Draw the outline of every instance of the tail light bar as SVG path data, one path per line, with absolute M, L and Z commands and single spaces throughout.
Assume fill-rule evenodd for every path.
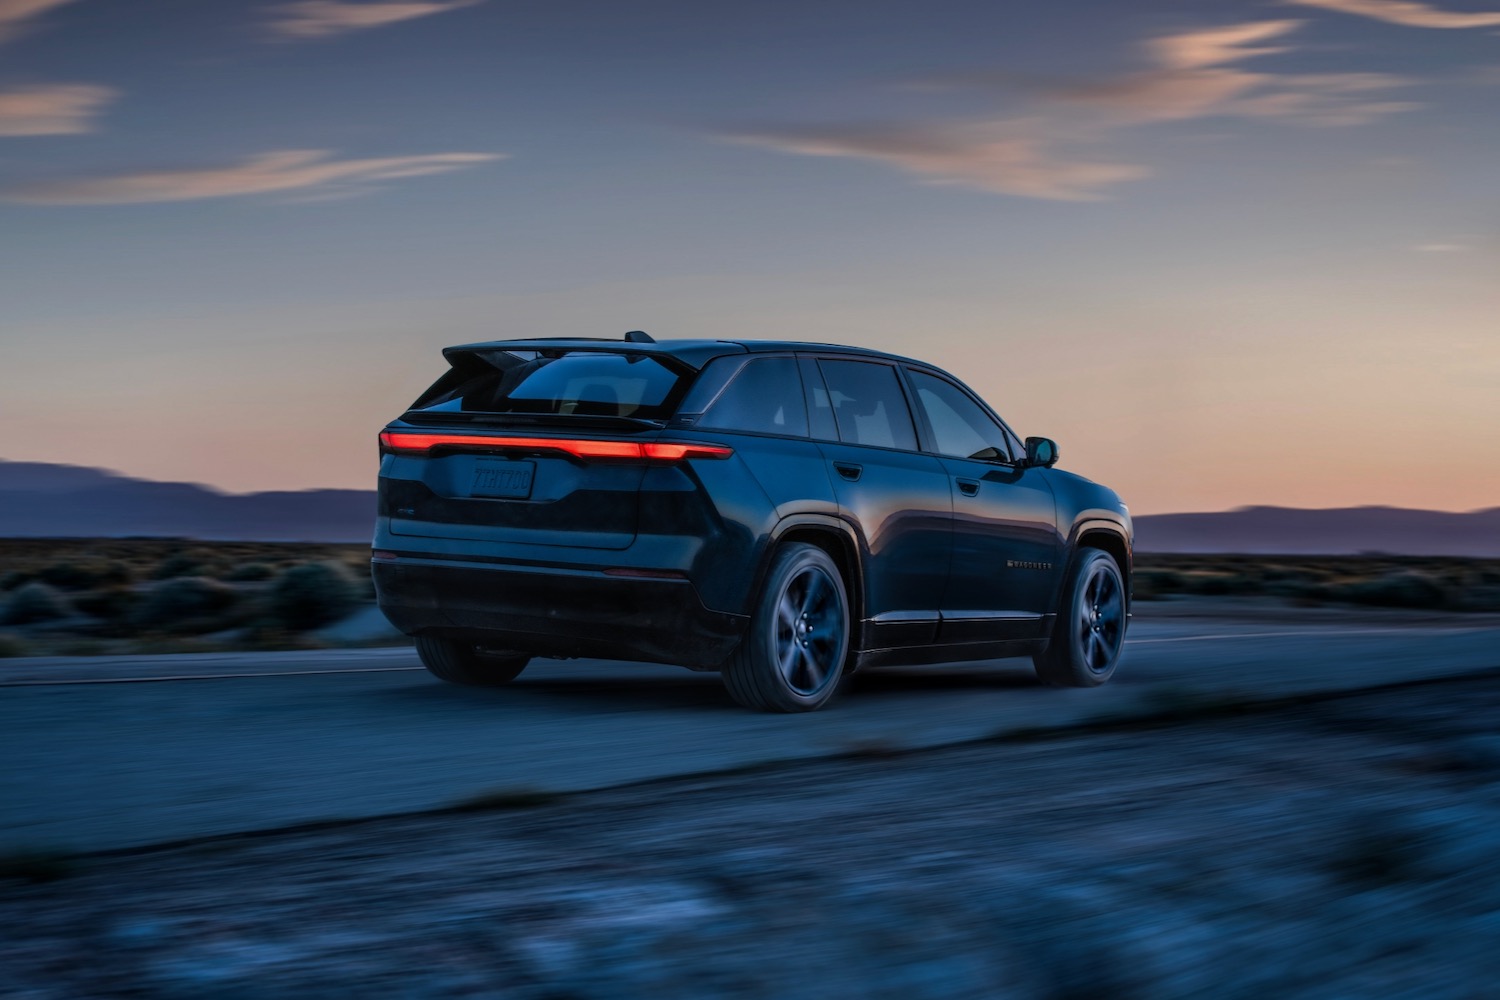
M 580 459 L 650 460 L 674 462 L 689 459 L 728 459 L 734 450 L 727 446 L 695 442 L 676 442 L 506 436 L 395 431 L 384 431 L 378 436 L 383 453 L 410 455 L 426 455 L 438 450 L 459 451 L 475 451 L 542 450 L 559 451 Z

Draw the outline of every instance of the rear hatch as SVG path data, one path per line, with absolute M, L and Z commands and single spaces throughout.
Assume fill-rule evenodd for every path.
M 689 387 L 696 371 L 670 355 L 629 349 L 480 347 L 446 350 L 451 369 L 382 433 L 381 507 L 393 534 L 605 549 L 626 549 L 636 537 L 640 487 L 661 429 Z

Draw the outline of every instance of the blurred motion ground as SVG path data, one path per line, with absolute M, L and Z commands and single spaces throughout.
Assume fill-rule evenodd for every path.
M 108 995 L 277 997 L 362 996 L 641 997 L 1473 997 L 1489 994 L 1500 968 L 1500 677 L 1418 684 L 1242 717 L 1211 716 L 930 751 L 887 753 L 570 796 L 494 796 L 480 812 L 381 820 L 322 830 L 212 840 L 190 847 L 11 865 L 0 893 L 0 963 L 9 971 L 0 993 L 38 998 Z

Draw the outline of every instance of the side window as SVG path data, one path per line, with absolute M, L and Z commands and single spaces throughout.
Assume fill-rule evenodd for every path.
M 886 364 L 863 362 L 821 360 L 820 364 L 842 442 L 848 443 L 916 450 L 917 444 L 912 420 L 894 368 Z
M 697 423 L 697 427 L 756 432 L 807 437 L 808 425 L 804 394 L 795 358 L 763 358 L 750 361 L 734 377 Z
M 932 430 L 936 452 L 946 456 L 994 461 L 1009 461 L 1007 437 L 1002 427 L 963 391 L 946 381 L 925 373 L 907 369 L 919 402 Z

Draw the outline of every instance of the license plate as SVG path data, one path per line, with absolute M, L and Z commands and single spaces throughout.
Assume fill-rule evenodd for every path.
M 532 488 L 535 463 L 524 461 L 482 460 L 475 464 L 471 495 L 478 496 L 504 498 L 528 498 Z

